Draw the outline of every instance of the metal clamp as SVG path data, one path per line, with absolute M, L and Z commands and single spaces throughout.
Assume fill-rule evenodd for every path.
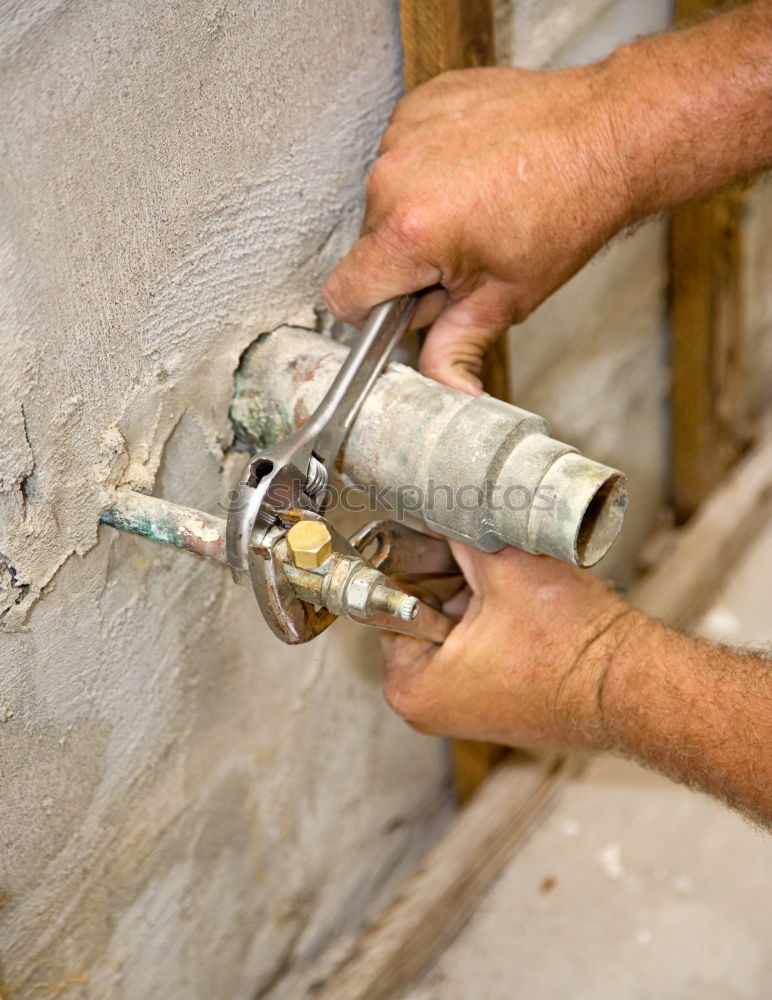
M 323 518 L 325 504 L 324 491 L 343 442 L 363 402 L 415 312 L 419 300 L 413 295 L 398 297 L 375 308 L 320 405 L 305 424 L 288 438 L 251 459 L 240 482 L 227 524 L 227 555 L 236 582 L 244 583 L 249 576 L 258 604 L 270 628 L 284 641 L 293 644 L 308 641 L 329 626 L 336 615 L 365 623 L 442 641 L 453 624 L 422 598 L 407 596 L 389 585 L 379 566 L 363 559 L 357 546 L 341 537 Z M 288 547 L 289 531 L 301 521 L 322 521 L 329 533 L 330 553 L 320 565 L 298 565 Z M 390 539 L 386 548 L 403 551 L 407 536 L 399 530 L 389 532 L 380 527 L 381 537 Z

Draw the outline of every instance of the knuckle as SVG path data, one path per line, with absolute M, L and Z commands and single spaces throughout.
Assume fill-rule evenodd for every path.
M 383 134 L 380 141 L 378 150 L 380 158 L 384 156 L 393 148 L 397 141 L 400 130 L 399 126 L 392 123 L 387 128 Z
M 337 273 L 333 272 L 324 281 L 322 287 L 322 296 L 325 304 L 332 314 L 338 318 L 343 320 L 346 316 L 346 309 L 344 303 L 344 297 L 340 279 Z
M 395 208 L 387 220 L 387 226 L 388 234 L 394 238 L 402 247 L 423 249 L 433 228 L 433 213 L 430 207 L 415 201 L 404 202 Z
M 466 69 L 452 69 L 446 70 L 434 77 L 429 82 L 433 84 L 434 89 L 446 88 L 449 85 L 466 84 L 470 81 L 470 76 L 474 74 L 474 70 Z
M 536 306 L 535 302 L 531 301 L 527 295 L 523 294 L 518 296 L 510 301 L 508 309 L 509 322 L 514 325 L 524 322 L 531 314 Z
M 488 294 L 480 295 L 475 304 L 476 319 L 488 329 L 494 332 L 504 331 L 508 326 L 522 322 L 530 315 L 534 307 L 526 290 L 521 288 L 509 288 L 495 284 L 484 289 Z
M 510 323 L 513 325 L 518 325 L 524 322 L 530 314 L 530 310 L 529 310 L 519 303 L 514 303 L 510 310 Z
M 384 159 L 386 154 L 382 154 L 372 165 L 367 174 L 365 181 L 365 190 L 368 197 L 372 197 L 379 193 L 384 183 L 384 176 L 387 170 L 387 166 Z
M 393 124 L 399 121 L 403 121 L 412 116 L 416 103 L 420 104 L 422 95 L 418 94 L 413 90 L 400 98 L 395 104 L 392 110 L 389 121 Z

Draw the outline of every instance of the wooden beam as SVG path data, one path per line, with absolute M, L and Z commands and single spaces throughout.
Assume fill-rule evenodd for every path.
M 638 607 L 674 627 L 684 629 L 690 626 L 708 606 L 731 566 L 756 532 L 772 515 L 772 435 L 770 435 L 737 464 L 705 502 L 686 527 L 677 532 L 674 544 L 655 569 L 638 582 L 631 592 L 631 598 Z
M 441 841 L 427 855 L 421 867 L 405 881 L 390 904 L 378 914 L 337 969 L 319 984 L 316 1000 L 392 1000 L 432 964 L 478 906 L 482 894 L 555 801 L 561 789 L 582 770 L 583 757 L 553 754 L 529 762 L 522 754 L 508 759 L 488 778 L 469 805 L 460 812 Z M 772 515 L 772 433 L 724 481 L 688 526 L 678 531 L 675 546 L 647 576 L 632 588 L 630 598 L 636 605 L 672 626 L 689 627 L 705 609 L 753 534 Z
M 403 75 L 408 91 L 447 70 L 491 66 L 496 62 L 493 0 L 400 0 L 400 18 L 403 49 Z M 508 362 L 506 336 L 502 336 L 489 350 L 483 373 L 483 380 L 487 391 L 498 398 L 509 400 Z
M 736 189 L 677 208 L 672 214 L 670 240 L 671 251 L 672 421 L 672 500 L 678 524 L 689 518 L 725 472 L 746 449 L 749 439 L 746 384 L 742 240 L 743 190 Z
M 686 204 L 672 212 L 670 236 L 672 370 L 671 495 L 677 523 L 684 523 L 747 447 L 750 437 L 747 413 L 742 221 L 745 202 L 745 190 L 737 188 Z M 675 12 L 676 21 L 693 20 L 717 5 L 703 0 L 677 0 Z
M 410 90 L 447 70 L 493 65 L 495 61 L 494 18 L 492 0 L 400 0 L 400 18 L 403 49 L 403 74 L 406 88 Z
M 403 47 L 403 73 L 406 89 L 412 89 L 447 70 L 495 65 L 494 13 L 492 0 L 400 0 L 400 18 Z M 462 803 L 468 800 L 491 770 L 505 756 L 506 751 L 494 745 L 465 741 L 455 741 L 452 745 L 453 766 L 457 799 Z M 509 388 L 507 338 L 503 335 L 488 351 L 482 375 L 486 390 L 492 395 L 509 401 Z

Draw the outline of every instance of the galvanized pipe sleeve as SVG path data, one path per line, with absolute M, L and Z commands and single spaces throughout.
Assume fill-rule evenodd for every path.
M 549 554 L 580 566 L 591 566 L 606 553 L 621 527 L 627 502 L 626 482 L 621 472 L 583 457 L 573 447 L 551 438 L 543 418 L 485 395 L 476 399 L 426 378 L 407 366 L 390 364 L 367 398 L 349 434 L 338 463 L 343 482 L 380 491 L 378 496 L 400 511 L 417 516 L 435 530 L 489 552 L 509 544 L 532 552 Z M 231 413 L 239 435 L 252 448 L 265 448 L 308 419 L 327 389 L 347 352 L 344 346 L 306 330 L 284 327 L 260 338 L 242 358 Z

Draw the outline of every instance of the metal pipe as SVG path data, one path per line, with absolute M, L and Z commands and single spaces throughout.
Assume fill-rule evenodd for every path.
M 296 568 L 288 552 L 283 562 L 288 580 L 296 596 L 303 600 L 321 604 L 333 614 L 361 623 L 416 636 L 437 643 L 442 642 L 452 627 L 454 621 L 422 600 L 393 588 L 385 575 L 355 556 L 332 555 L 326 564 L 315 571 Z M 225 519 L 127 489 L 117 490 L 115 504 L 101 515 L 101 521 L 113 527 L 188 551 L 202 557 L 227 565 Z M 429 555 L 425 561 L 430 568 L 438 568 Z
M 546 553 L 581 566 L 591 566 L 605 554 L 620 530 L 627 503 L 626 481 L 619 471 L 581 456 L 573 447 L 549 437 L 547 424 L 541 417 L 486 395 L 474 398 L 425 378 L 407 366 L 391 363 L 372 388 L 352 426 L 339 457 L 338 470 L 344 482 L 379 491 L 377 498 L 401 513 L 414 514 L 438 532 L 491 552 L 510 544 L 535 553 Z M 284 327 L 255 341 L 241 361 L 231 413 L 239 437 L 249 448 L 266 448 L 309 419 L 346 357 L 346 347 L 306 330 Z
M 127 489 L 117 490 L 115 505 L 101 514 L 101 521 L 105 524 L 183 549 L 205 558 L 227 565 L 226 544 L 226 521 L 222 518 Z

